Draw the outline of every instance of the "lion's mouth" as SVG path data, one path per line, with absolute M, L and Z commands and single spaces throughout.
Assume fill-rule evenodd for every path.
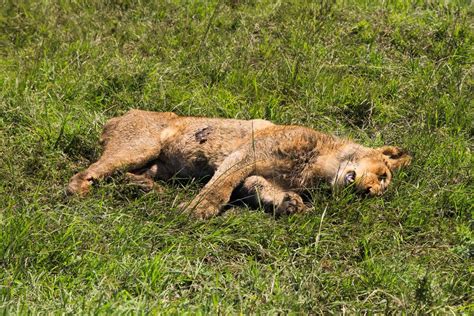
M 344 179 L 345 185 L 349 185 L 354 183 L 356 178 L 356 172 L 352 170 L 353 171 L 349 171 L 345 174 Z

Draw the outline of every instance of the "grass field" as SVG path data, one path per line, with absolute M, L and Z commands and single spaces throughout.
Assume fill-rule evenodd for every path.
M 116 1 L 15 1 L 1 1 L 0 38 L 0 311 L 16 313 L 105 313 L 109 312 L 218 313 L 338 313 L 403 311 L 408 312 L 473 313 L 474 262 L 473 213 L 473 81 L 474 10 L 470 1 L 346 1 L 331 2 L 226 0 L 220 1 Z M 132 108 L 176 112 L 180 114 L 240 118 L 265 118 L 281 124 L 299 124 L 353 139 L 371 147 L 388 144 L 406 147 L 415 155 L 412 165 L 398 174 L 392 188 L 382 198 L 362 199 L 349 195 L 334 196 L 316 188 L 312 191 L 314 206 L 308 214 L 276 218 L 260 210 L 237 208 L 209 221 L 195 221 L 177 212 L 177 205 L 194 197 L 200 185 L 170 183 L 162 194 L 142 192 L 119 177 L 100 183 L 87 198 L 66 198 L 65 187 L 70 177 L 99 157 L 98 137 L 105 121 Z

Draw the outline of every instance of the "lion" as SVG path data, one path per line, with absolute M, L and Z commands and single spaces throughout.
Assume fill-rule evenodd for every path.
M 356 192 L 371 196 L 378 196 L 384 193 L 392 180 L 394 171 L 410 163 L 412 157 L 405 151 L 395 146 L 385 146 L 378 148 L 369 148 L 344 139 L 322 133 L 306 127 L 290 125 L 277 125 L 262 119 L 245 120 L 197 117 L 184 117 L 168 112 L 153 112 L 138 110 L 131 110 L 122 116 L 110 119 L 105 125 L 100 140 L 103 152 L 99 160 L 71 178 L 67 190 L 70 194 L 85 195 L 90 189 L 92 183 L 110 175 L 119 170 L 125 171 L 128 178 L 148 190 L 153 189 L 156 180 L 168 180 L 175 177 L 209 179 L 197 196 L 184 206 L 184 210 L 201 219 L 206 219 L 219 214 L 230 201 L 232 196 L 243 197 L 248 204 L 273 210 L 277 214 L 289 214 L 302 212 L 307 209 L 302 197 L 307 190 L 326 182 L 336 191 L 351 186 Z

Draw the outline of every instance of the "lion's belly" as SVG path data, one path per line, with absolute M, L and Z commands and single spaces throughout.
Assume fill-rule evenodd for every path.
M 159 176 L 166 179 L 174 177 L 184 178 L 203 178 L 212 176 L 224 159 L 241 146 L 243 142 L 249 142 L 255 130 L 250 121 L 232 120 L 195 119 L 191 120 L 184 120 L 176 127 L 178 132 L 167 140 L 164 145 L 158 160 Z

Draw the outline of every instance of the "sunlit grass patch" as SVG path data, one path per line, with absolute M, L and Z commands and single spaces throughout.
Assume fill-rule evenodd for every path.
M 239 1 L 128 3 L 6 2 L 0 10 L 1 47 L 0 52 L 0 309 L 15 313 L 118 313 L 122 312 L 203 313 L 313 313 L 344 312 L 469 313 L 472 308 L 472 124 L 474 120 L 472 106 L 472 6 L 463 0 L 446 3 L 394 1 L 381 3 L 360 0 L 347 2 Z M 97 184 L 87 198 L 67 198 L 64 189 L 70 177 L 99 157 L 98 137 L 105 121 L 132 108 L 216 117 L 262 118 L 283 124 L 300 124 L 356 140 L 368 146 L 397 145 L 407 148 L 414 155 L 412 166 L 398 173 L 389 191 L 382 198 L 362 199 L 345 192 L 333 194 L 326 188 L 310 188 L 313 204 L 307 214 L 276 218 L 260 209 L 232 208 L 225 214 L 205 222 L 195 221 L 178 211 L 179 203 L 190 200 L 199 191 L 200 183 L 161 183 L 163 191 L 147 193 L 122 181 L 121 176 Z

